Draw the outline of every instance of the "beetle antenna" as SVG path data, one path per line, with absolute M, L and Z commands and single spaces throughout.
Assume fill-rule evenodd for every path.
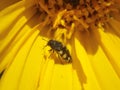
M 43 38 L 41 39 L 48 42 L 49 41 L 45 39 Z M 47 44 L 42 48 L 44 49 L 47 45 Z

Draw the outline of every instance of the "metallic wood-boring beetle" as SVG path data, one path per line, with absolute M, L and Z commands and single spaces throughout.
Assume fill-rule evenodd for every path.
M 58 54 L 59 55 L 66 61 L 64 62 L 69 62 L 67 63 L 72 62 L 72 59 L 68 49 L 67 50 L 66 46 L 62 46 L 64 45 L 60 42 L 55 40 L 49 40 L 47 44 L 47 45 L 51 47 L 51 50 L 56 51 Z

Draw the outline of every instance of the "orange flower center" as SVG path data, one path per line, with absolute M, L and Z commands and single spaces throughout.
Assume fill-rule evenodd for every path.
M 112 0 L 39 0 L 37 1 L 37 5 L 38 11 L 39 11 L 41 15 L 45 16 L 45 20 L 43 20 L 44 25 L 47 26 L 51 27 L 50 29 L 50 33 L 52 30 L 52 34 L 56 32 L 56 31 L 60 34 L 53 37 L 64 38 L 70 39 L 75 30 L 84 31 L 88 31 L 94 27 L 96 27 L 97 28 L 99 24 L 104 25 L 104 23 L 108 22 L 109 18 L 110 19 L 112 11 L 113 12 L 118 10 L 113 8 L 114 4 L 114 1 Z M 56 30 L 58 30 L 59 27 L 59 31 Z M 61 29 L 63 30 L 60 30 Z

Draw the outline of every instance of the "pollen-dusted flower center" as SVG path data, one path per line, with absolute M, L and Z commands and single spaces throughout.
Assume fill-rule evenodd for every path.
M 116 9 L 113 9 L 114 1 L 112 0 L 37 0 L 37 3 L 36 3 L 40 13 L 41 13 L 42 16 L 43 12 L 46 19 L 45 19 L 42 21 L 46 24 L 44 25 L 49 25 L 51 27 L 50 30 L 55 30 L 58 33 L 59 31 L 59 35 L 57 34 L 56 34 L 55 38 L 56 37 L 60 36 L 59 37 L 59 38 L 64 37 L 68 38 L 67 39 L 71 38 L 72 35 L 75 30 L 78 31 L 82 31 L 92 29 L 92 25 L 93 26 L 97 27 L 99 23 L 100 24 L 103 25 L 108 21 L 111 16 L 110 13 L 114 11 Z M 55 31 L 51 31 L 53 32 Z M 45 23 L 46 22 L 48 23 Z

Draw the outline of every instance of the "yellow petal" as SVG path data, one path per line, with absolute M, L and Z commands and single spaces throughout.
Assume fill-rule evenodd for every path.
M 17 44 L 14 48 L 16 47 L 17 49 L 17 47 L 22 48 L 20 50 L 16 52 L 17 51 L 11 51 L 11 55 L 15 55 L 13 54 L 16 53 L 18 54 L 15 56 L 10 56 L 15 59 L 14 60 L 4 73 L 4 74 L 1 80 L 0 85 L 0 90 L 17 90 L 17 89 L 19 85 L 19 83 L 22 73 L 23 72 L 27 57 L 30 51 L 31 47 L 33 44 L 36 37 L 39 33 L 40 32 L 35 31 L 37 32 L 33 33 L 34 34 L 30 36 L 28 40 L 24 38 L 24 45 L 22 40 L 17 43 Z M 8 55 L 6 58 L 7 59 L 9 59 Z M 19 44 L 21 44 L 22 43 L 21 47 Z M 28 27 L 27 29 L 29 29 Z M 28 33 L 27 34 L 28 36 Z
M 21 33 L 20 31 L 18 37 L 17 35 L 15 39 L 11 44 L 10 46 L 9 44 L 8 52 L 6 49 L 6 53 L 5 51 L 2 57 L 1 55 L 2 61 L 0 63 L 0 70 L 1 72 L 4 68 L 5 70 L 5 66 L 6 67 L 9 65 L 16 55 L 16 54 L 22 45 L 26 42 L 27 38 L 29 38 L 35 30 L 34 27 L 32 30 L 31 27 L 33 26 L 29 27 L 28 25 L 25 25 L 21 31 Z M 31 25 L 33 24 L 29 23 L 27 24 Z
M 120 38 L 120 22 L 114 19 L 111 19 L 109 23 L 111 25 L 107 26 L 111 28 L 108 29 L 114 32 L 113 34 L 116 33 L 114 34 L 119 35 Z
M 27 30 L 23 31 L 20 29 L 25 25 L 23 24 L 27 24 L 26 23 L 35 13 L 35 9 L 30 8 L 25 10 L 26 12 L 25 13 L 18 16 L 19 17 L 21 18 L 17 19 L 17 21 L 10 25 L 12 26 L 10 27 L 9 28 L 4 30 L 3 28 L 3 32 L 2 32 L 0 37 L 1 39 L 0 43 L 1 45 L 0 49 L 0 53 L 4 51 L 3 50 L 7 51 L 5 50 L 8 46 L 9 45 L 10 47 L 10 43 L 12 47 L 12 43 L 14 46 L 14 42 L 15 44 L 17 40 L 18 42 L 18 40 L 26 31 Z M 16 13 L 18 13 L 17 11 Z M 14 17 L 13 15 L 12 17 Z
M 73 66 L 73 67 L 77 72 L 79 79 L 80 84 L 81 82 L 81 88 L 87 90 L 100 90 L 100 86 L 96 78 L 95 73 L 92 68 L 91 63 L 90 65 L 90 61 L 88 57 L 87 53 L 84 48 L 81 44 L 79 40 L 82 39 L 88 40 L 86 39 L 88 38 L 84 38 L 80 37 L 81 35 L 82 34 L 78 35 L 76 32 L 75 37 L 74 45 L 75 43 L 74 47 L 75 45 L 76 56 L 75 54 L 73 55 L 77 57 L 74 57 Z M 88 45 L 87 43 L 86 45 Z
M 77 48 L 76 51 L 77 55 L 78 53 L 79 59 L 80 61 L 83 66 L 82 66 L 84 70 L 86 77 L 86 82 L 88 83 L 82 83 L 86 85 L 84 88 L 89 88 L 90 90 L 89 84 L 91 87 L 93 83 L 94 85 L 94 90 L 96 89 L 97 90 L 101 88 L 103 90 L 109 90 L 118 89 L 120 88 L 119 83 L 120 83 L 119 78 L 116 72 L 115 73 L 115 68 L 113 67 L 113 63 L 110 62 L 108 57 L 106 56 L 106 52 L 104 52 L 104 49 L 100 46 L 99 45 L 97 42 L 98 39 L 95 39 L 95 35 L 93 34 L 91 34 L 91 38 L 87 37 L 87 35 L 82 38 L 82 39 L 86 39 L 84 40 L 83 40 L 85 48 L 86 52 L 87 50 L 88 55 L 85 56 L 85 50 L 84 52 L 82 47 L 81 50 Z M 106 44 L 108 45 L 112 43 L 106 43 L 104 40 L 104 43 L 102 44 Z M 104 38 L 104 39 L 105 41 L 105 39 L 103 35 L 102 38 Z M 81 37 L 83 36 L 81 35 L 80 35 Z M 87 42 L 84 41 L 87 40 Z M 90 80 L 91 78 L 93 79 L 91 80 Z M 77 40 L 76 43 L 77 45 Z M 79 40 L 78 43 L 79 45 Z M 80 45 L 79 48 L 81 47 Z M 87 57 L 89 58 L 84 58 Z M 96 36 L 98 36 L 97 34 Z M 109 42 L 108 40 L 107 42 Z M 119 69 L 118 67 L 117 69 Z M 93 78 L 91 77 L 95 77 Z M 84 69 L 85 68 L 87 69 Z M 93 90 L 93 87 L 92 88 Z
M 41 72 L 38 84 L 38 90 L 49 90 L 50 88 L 51 82 L 52 72 L 53 74 L 54 63 L 52 59 L 48 59 L 48 61 L 47 59 L 45 63 L 43 63 Z
M 19 85 L 18 87 L 20 88 L 17 90 L 34 90 L 38 87 L 39 77 L 40 79 L 40 74 L 43 68 L 44 63 L 45 61 L 43 57 L 44 53 L 42 49 L 45 44 L 42 42 L 41 43 L 42 39 L 41 37 L 37 37 L 37 38 L 33 44 L 31 48 L 30 50 L 29 48 L 29 55 L 27 55 L 27 56 L 24 67 L 23 71 L 20 78 Z
M 120 78 L 120 61 L 119 63 L 120 57 L 119 53 L 120 45 L 120 39 L 118 37 L 111 33 L 107 33 L 103 32 L 101 29 L 97 32 L 98 31 L 94 31 L 95 35 L 95 39 L 96 37 L 99 44 L 100 46 L 101 44 L 101 47 L 103 50 L 108 59 L 115 71 Z
M 11 6 L 6 8 L 0 12 L 0 21 L 1 19 L 0 26 L 1 27 L 0 34 L 1 34 L 7 30 L 7 32 L 10 28 L 12 23 L 15 22 L 13 23 L 17 22 L 15 21 L 19 19 L 19 15 L 23 13 L 25 10 L 31 6 L 31 4 L 24 2 L 26 1 L 21 1 L 17 3 L 16 2 L 13 6 L 12 4 Z
M 72 90 L 72 86 L 73 82 L 72 77 L 72 65 L 70 64 L 66 65 L 55 65 L 53 69 L 53 74 L 51 78 L 51 82 L 50 87 L 51 90 L 57 90 L 55 89 L 60 90 L 68 90 L 66 89 L 71 90 Z

